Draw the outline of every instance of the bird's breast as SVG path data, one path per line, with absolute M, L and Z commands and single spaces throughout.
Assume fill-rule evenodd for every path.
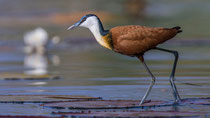
M 103 36 L 99 36 L 95 37 L 98 43 L 102 46 L 108 49 L 112 50 L 113 49 L 112 42 L 112 41 L 109 34 Z

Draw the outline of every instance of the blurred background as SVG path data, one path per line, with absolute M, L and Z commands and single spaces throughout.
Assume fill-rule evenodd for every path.
M 107 29 L 118 25 L 139 24 L 137 25 L 153 26 L 172 27 L 177 25 L 182 26 L 184 32 L 181 37 L 184 38 L 205 38 L 210 36 L 209 32 L 210 28 L 208 26 L 210 18 L 209 11 L 209 0 L 196 1 L 198 0 L 175 0 L 177 1 L 160 0 L 156 1 L 152 0 L 114 0 L 116 1 L 109 0 L 105 1 L 99 0 L 91 0 L 87 1 L 77 0 L 78 1 L 70 0 L 57 1 L 55 0 L 45 0 L 47 1 L 37 0 L 35 3 L 31 0 L 0 0 L 0 31 L 2 40 L 11 40 L 22 39 L 22 34 L 28 30 L 32 29 L 38 26 L 42 26 L 48 31 L 50 35 L 59 35 L 62 39 L 65 38 L 81 37 L 80 33 L 77 33 L 81 30 L 86 32 L 81 35 L 86 38 L 92 36 L 87 30 L 81 29 L 79 31 L 71 32 L 66 31 L 66 28 L 73 23 L 77 21 L 84 15 L 88 13 L 93 13 L 99 16 L 104 24 L 104 27 Z
M 210 95 L 210 55 L 209 51 L 210 37 L 210 13 L 209 0 L 141 0 L 61 0 L 4 0 L 0 0 L 0 72 L 1 84 L 0 94 L 33 94 L 78 94 L 94 96 L 101 96 L 110 99 L 139 99 L 144 95 L 149 83 L 148 75 L 142 65 L 137 59 L 117 54 L 98 45 L 90 31 L 84 28 L 77 28 L 71 31 L 66 30 L 68 27 L 76 22 L 84 15 L 89 13 L 98 15 L 104 25 L 105 29 L 109 29 L 116 26 L 123 25 L 142 25 L 152 27 L 171 27 L 178 26 L 182 27 L 183 32 L 164 44 L 161 44 L 160 47 L 179 51 L 180 55 L 176 75 L 178 88 L 182 97 L 205 97 Z M 170 86 L 168 80 L 174 59 L 173 55 L 157 51 L 149 51 L 145 56 L 147 63 L 157 78 L 157 83 L 148 99 L 173 99 Z M 30 37 L 37 37 L 39 36 L 44 37 L 45 44 L 35 47 L 40 51 L 34 52 L 34 47 L 31 48 L 24 40 Z

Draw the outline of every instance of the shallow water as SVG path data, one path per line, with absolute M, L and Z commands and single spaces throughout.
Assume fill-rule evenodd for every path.
M 208 25 L 210 17 L 209 12 L 209 0 L 200 1 L 192 0 L 179 0 L 175 1 L 161 0 L 158 1 L 150 0 L 146 2 L 144 12 L 145 17 L 137 18 L 130 18 L 125 15 L 124 2 L 120 1 L 115 1 L 103 2 L 103 6 L 97 6 L 103 1 L 94 0 L 86 2 L 86 7 L 84 7 L 84 1 L 63 0 L 62 2 L 54 0 L 49 1 L 37 0 L 36 3 L 28 0 L 15 1 L 7 0 L 1 0 L 0 3 L 0 41 L 0 95 L 20 95 L 24 94 L 29 95 L 85 95 L 97 97 L 102 97 L 105 99 L 127 99 L 140 100 L 146 92 L 150 82 L 150 78 L 143 66 L 137 59 L 114 53 L 99 46 L 95 43 L 95 40 L 74 40 L 76 37 L 92 38 L 92 34 L 88 30 L 80 28 L 70 32 L 66 30 L 68 26 L 76 21 L 70 19 L 66 21 L 67 16 L 75 15 L 77 13 L 81 15 L 84 11 L 99 11 L 99 13 L 111 14 L 111 18 L 107 17 L 109 20 L 101 18 L 106 29 L 119 25 L 135 24 L 149 26 L 172 27 L 178 25 L 182 27 L 183 33 L 175 37 L 175 42 L 180 39 L 184 39 L 184 43 L 176 46 L 174 42 L 167 46 L 167 43 L 161 46 L 170 49 L 179 51 L 180 57 L 178 63 L 176 74 L 176 84 L 181 97 L 184 98 L 210 97 L 210 50 L 208 38 L 210 35 L 208 31 L 210 30 Z M 147 99 L 158 100 L 173 101 L 173 97 L 168 79 L 170 74 L 174 58 L 172 54 L 157 51 L 153 50 L 145 54 L 145 60 L 157 79 L 156 83 Z M 27 55 L 23 53 L 23 43 L 22 39 L 24 33 L 39 26 L 44 27 L 48 32 L 50 37 L 57 35 L 63 39 L 67 39 L 56 47 L 50 46 L 49 55 L 38 55 L 40 54 Z M 0 115 L 48 115 L 55 111 L 49 108 L 44 108 L 36 104 L 0 104 Z M 187 105 L 185 106 L 151 108 L 151 110 L 160 111 L 174 110 L 198 112 L 202 111 L 206 112 L 210 111 L 209 105 Z M 30 80 L 31 76 L 45 78 L 58 76 L 59 79 Z M 64 21 L 56 22 L 55 16 L 65 14 Z M 112 15 L 120 16 L 120 18 L 112 18 Z M 206 42 L 200 42 L 200 39 L 207 39 Z M 191 41 L 185 39 L 195 39 L 196 43 Z M 72 39 L 75 41 L 66 41 Z M 29 78 L 29 80 L 22 78 Z
M 59 49 L 51 48 L 48 55 L 33 55 L 33 62 L 32 62 L 43 66 L 33 68 L 27 65 L 25 61 L 32 55 L 23 54 L 22 43 L 15 41 L 9 45 L 4 46 L 0 52 L 0 91 L 1 95 L 23 95 L 21 94 L 31 95 L 85 95 L 97 97 L 101 97 L 105 99 L 127 99 L 140 100 L 143 96 L 150 83 L 150 78 L 143 66 L 137 59 L 118 54 L 100 47 L 94 44 L 89 44 L 83 49 L 78 50 L 75 47 L 63 48 L 61 43 Z M 180 55 L 176 75 L 176 84 L 181 97 L 183 98 L 210 97 L 210 56 L 208 52 L 210 47 L 206 46 L 171 46 L 166 48 L 179 51 Z M 173 97 L 168 79 L 170 74 L 173 61 L 173 55 L 153 50 L 145 54 L 145 59 L 157 79 L 156 83 L 147 99 L 158 100 L 164 100 L 168 101 L 173 100 Z M 44 73 L 48 76 L 59 76 L 61 79 L 31 80 L 26 80 L 22 79 L 18 80 L 5 80 L 5 78 L 19 78 L 27 76 L 33 76 L 28 74 L 37 74 L 37 72 L 41 72 L 39 76 Z M 44 115 L 47 113 L 51 113 L 51 109 L 46 108 L 39 111 L 39 105 L 26 104 L 25 108 L 33 108 L 28 111 L 35 109 L 32 113 Z M 24 110 L 20 107 L 22 105 L 15 105 L 13 108 L 18 110 L 5 110 L 0 110 L 0 114 L 9 114 L 18 115 L 25 114 Z M 204 106 L 192 106 L 179 107 L 179 109 L 186 111 L 203 111 L 208 112 L 210 108 L 209 106 Z M 4 104 L 5 108 L 10 106 L 12 104 Z M 166 107 L 160 109 L 172 109 Z M 16 46 L 12 46 L 14 42 Z M 153 110 L 160 110 L 159 108 L 155 109 Z

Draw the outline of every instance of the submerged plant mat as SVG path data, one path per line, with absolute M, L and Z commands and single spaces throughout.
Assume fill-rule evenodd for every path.
M 203 116 L 208 113 L 200 112 L 196 112 L 180 111 L 149 111 L 134 111 L 130 110 L 128 111 L 124 111 L 120 110 L 122 111 L 85 111 L 69 112 L 55 112 L 52 114 L 56 114 L 70 116 L 89 117 L 170 117 L 174 116 L 178 117 L 195 116 Z
M 61 79 L 61 77 L 57 76 L 52 76 L 47 74 L 45 75 L 29 75 L 17 73 L 1 73 L 0 76 L 0 80 L 52 80 Z
M 5 116 L 7 115 L 0 115 L 0 118 L 64 118 L 62 116 L 58 117 L 52 116 L 54 117 L 46 116 L 29 116 L 19 115 L 15 116 L 9 115 Z
M 43 104 L 43 106 L 45 106 L 55 108 L 61 108 L 78 109 L 117 109 L 134 108 L 138 108 L 153 107 L 170 106 L 177 105 L 176 103 L 175 105 L 173 101 L 167 102 L 169 101 L 160 101 L 156 100 L 156 101 L 147 100 L 143 105 L 139 105 L 140 100 L 92 100 L 90 101 L 80 101 L 62 102 L 51 103 Z M 189 104 L 198 105 L 210 105 L 210 98 L 186 98 L 188 99 L 183 99 L 181 103 L 178 105 L 185 105 Z
M 208 98 L 190 98 L 182 99 L 182 101 L 181 105 L 191 104 L 196 105 L 210 105 L 210 97 L 206 97 Z
M 90 101 L 80 101 L 64 102 L 59 102 L 55 103 L 43 104 L 43 106 L 45 106 L 55 108 L 62 108 L 79 109 L 119 109 L 130 108 L 134 108 L 150 106 L 158 106 L 163 104 L 166 105 L 164 101 L 151 101 L 149 100 L 145 102 L 146 103 L 141 106 L 139 106 L 139 100 L 94 100 Z
M 80 95 L 82 96 L 66 95 L 0 95 L 0 103 L 47 103 L 60 102 L 71 101 L 84 100 L 88 101 L 86 100 L 93 100 L 102 99 L 99 97 L 92 97 L 84 96 Z

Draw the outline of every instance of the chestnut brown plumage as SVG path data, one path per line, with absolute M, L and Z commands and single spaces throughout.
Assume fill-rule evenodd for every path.
M 181 32 L 180 28 L 179 27 L 171 28 L 155 28 L 140 26 L 132 25 L 130 26 L 120 26 L 110 29 L 110 33 L 113 45 L 113 50 L 116 52 L 127 55 L 132 56 L 137 56 L 142 55 L 147 51 L 154 48 L 159 44 L 164 42 L 174 37 L 177 33 Z
M 140 103 L 140 105 L 144 103 L 145 100 L 149 94 L 156 80 L 154 76 L 146 64 L 143 57 L 144 53 L 152 49 L 154 49 L 174 54 L 175 58 L 172 70 L 170 77 L 170 83 L 172 87 L 173 93 L 175 100 L 175 102 L 179 102 L 181 100 L 175 85 L 174 80 L 175 72 L 178 59 L 178 52 L 161 48 L 158 48 L 157 45 L 166 41 L 172 38 L 178 33 L 182 32 L 181 28 L 180 27 L 168 28 L 156 28 L 141 26 L 135 25 L 121 26 L 115 27 L 109 30 L 104 30 L 103 26 L 100 20 L 96 15 L 92 14 L 88 14 L 88 15 L 83 16 L 80 21 L 69 27 L 69 29 L 73 29 L 75 27 L 80 26 L 88 28 L 92 32 L 99 44 L 106 48 L 122 54 L 134 57 L 137 57 L 143 64 L 150 76 L 152 81 L 150 85 L 142 99 Z

